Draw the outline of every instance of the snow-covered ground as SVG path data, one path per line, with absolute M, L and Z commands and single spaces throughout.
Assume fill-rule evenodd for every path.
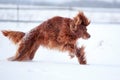
M 95 24 L 91 23 L 88 28 L 88 32 L 91 34 L 91 38 L 88 40 L 78 40 L 78 46 L 81 46 L 83 43 L 86 47 L 86 56 L 88 64 L 86 65 L 79 65 L 77 60 L 76 58 L 72 59 L 70 59 L 67 53 L 68 52 L 63 53 L 56 50 L 51 50 L 41 47 L 38 50 L 33 61 L 24 62 L 20 62 L 14 61 L 15 62 L 7 61 L 7 58 L 13 56 L 15 53 L 17 48 L 11 41 L 6 38 L 0 33 L 0 80 L 120 80 L 120 49 L 119 51 L 120 45 L 119 46 L 120 36 L 120 28 L 119 24 Z M 68 17 L 72 17 L 78 12 L 76 11 L 71 12 L 68 10 L 52 10 L 53 14 L 49 14 L 47 13 L 50 13 L 50 10 L 46 11 L 47 10 L 41 12 L 34 10 L 36 11 L 20 10 L 19 16 L 20 16 L 19 20 L 41 20 L 41 16 L 42 16 L 42 20 L 44 20 L 56 15 L 66 16 Z M 13 22 L 8 22 L 0 22 L 0 30 L 6 30 L 4 29 L 13 30 L 17 30 L 26 32 L 39 24 L 37 23 L 20 23 L 20 24 Z M 94 12 L 97 14 L 93 15 L 91 11 L 91 13 L 87 13 L 87 15 L 92 21 L 101 20 L 105 21 L 110 20 L 107 22 L 114 21 L 119 22 L 120 20 L 118 12 L 114 12 L 114 15 L 110 15 L 109 12 L 105 13 L 102 13 L 102 14 L 107 16 L 101 17 L 100 18 L 101 13 L 98 12 Z M 4 20 L 11 20 L 11 19 L 15 20 L 18 18 L 14 17 L 14 16 L 18 15 L 13 11 L 15 10 L 4 10 L 4 9 L 0 11 L 0 18 Z M 33 15 L 38 15 L 40 16 L 35 16 Z M 45 16 L 47 14 L 49 15 Z
M 90 39 L 85 41 L 80 39 L 79 42 L 78 40 L 79 46 L 83 43 L 86 47 L 86 56 L 88 64 L 89 65 L 79 65 L 76 58 L 72 59 L 70 59 L 67 53 L 68 52 L 64 53 L 54 50 L 50 50 L 42 47 L 39 48 L 33 61 L 23 62 L 11 62 L 6 60 L 6 58 L 7 58 L 14 55 L 16 50 L 16 47 L 6 38 L 1 35 L 3 34 L 0 34 L 0 79 L 3 80 L 120 80 L 120 49 L 119 51 L 120 46 L 119 44 L 120 38 L 119 36 L 120 32 L 120 28 L 118 24 L 91 24 L 88 28 L 89 33 L 91 34 L 91 38 Z M 7 29 L 18 30 L 22 30 L 27 31 L 31 28 L 27 27 L 4 27 L 3 28 L 1 24 L 0 30 Z M 8 25 L 12 26 L 12 24 L 8 23 L 7 22 Z M 33 28 L 34 26 L 36 24 L 33 24 Z

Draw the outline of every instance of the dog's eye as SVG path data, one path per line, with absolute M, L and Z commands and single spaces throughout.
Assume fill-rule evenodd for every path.
M 87 31 L 87 30 L 86 26 L 84 26 L 82 27 L 83 31 Z
M 72 27 L 75 28 L 75 26 Z
M 85 31 L 87 31 L 86 27 L 84 30 Z
M 77 26 L 74 26 L 70 25 L 70 29 L 73 30 L 77 30 Z

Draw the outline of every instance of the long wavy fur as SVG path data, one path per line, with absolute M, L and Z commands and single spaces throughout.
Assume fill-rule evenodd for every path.
M 19 45 L 15 56 L 9 58 L 9 60 L 16 61 L 21 61 L 32 60 L 34 57 L 35 53 L 39 47 L 39 46 L 43 46 L 52 49 L 56 49 L 62 51 L 68 51 L 70 56 L 72 57 L 76 56 L 77 57 L 80 64 L 87 64 L 85 57 L 84 47 L 78 48 L 76 43 L 79 38 L 87 39 L 91 37 L 87 31 L 87 27 L 90 23 L 90 22 L 84 14 L 83 12 L 79 12 L 73 19 L 64 17 L 56 16 L 43 22 L 43 23 L 34 28 L 27 33 L 22 32 L 18 31 L 14 31 L 4 30 L 2 31 L 3 35 L 7 37 L 11 40 L 16 44 L 19 43 L 18 45 Z

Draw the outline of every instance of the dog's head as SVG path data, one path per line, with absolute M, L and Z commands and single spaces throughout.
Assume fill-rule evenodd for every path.
M 79 38 L 87 39 L 90 38 L 90 35 L 87 31 L 87 27 L 90 23 L 90 22 L 84 14 L 83 12 L 79 12 L 77 16 L 76 17 L 75 16 L 73 20 L 74 24 L 75 25 L 71 24 L 73 25 L 70 25 L 70 30 Z

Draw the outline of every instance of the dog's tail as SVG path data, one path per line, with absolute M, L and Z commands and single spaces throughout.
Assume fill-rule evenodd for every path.
M 25 33 L 24 32 L 16 31 L 3 30 L 1 31 L 4 36 L 9 38 L 14 44 L 16 44 L 24 37 Z

